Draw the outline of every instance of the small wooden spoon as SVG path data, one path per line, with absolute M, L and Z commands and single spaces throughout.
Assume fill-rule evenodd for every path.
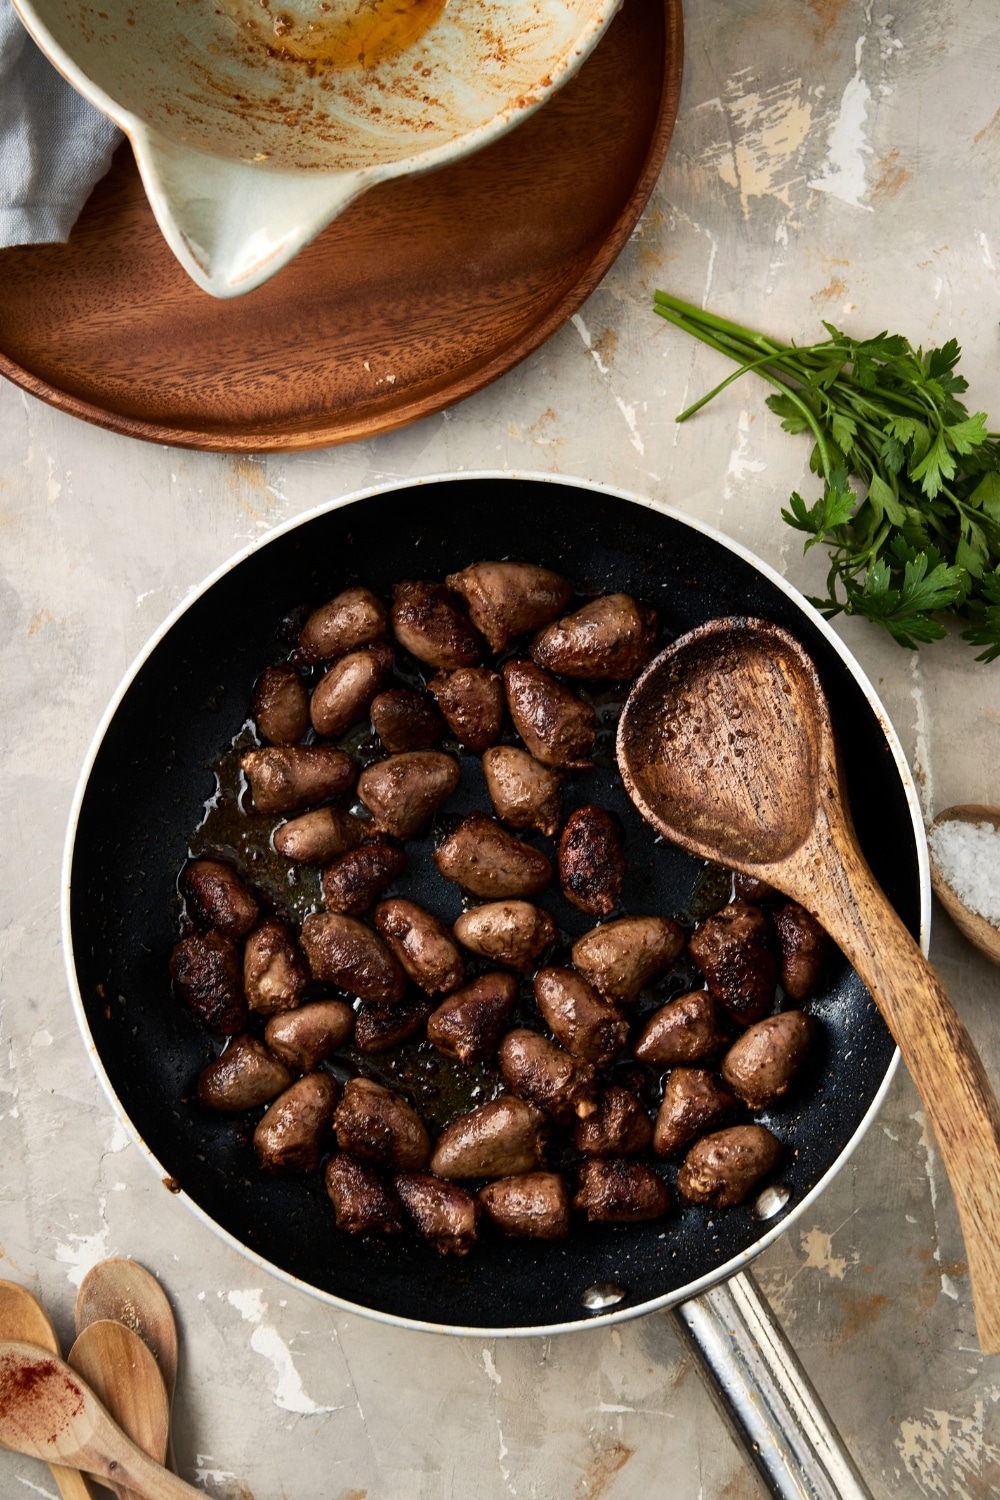
M 127 1326 L 142 1339 L 155 1357 L 166 1390 L 168 1405 L 172 1406 L 178 1369 L 178 1340 L 175 1319 L 166 1295 L 157 1279 L 137 1262 L 123 1258 L 110 1258 L 94 1266 L 82 1280 L 76 1301 L 75 1320 L 78 1335 L 89 1325 L 99 1320 L 112 1319 Z M 177 1467 L 171 1441 L 168 1436 L 166 1464 L 176 1472 Z
M 967 906 L 944 878 L 935 860 L 933 845 L 929 848 L 932 886 L 936 895 L 955 924 L 966 938 L 996 964 L 1000 964 L 1000 928 Z M 980 804 L 959 804 L 946 809 L 933 820 L 932 830 L 949 821 L 977 824 L 987 822 L 1000 831 L 1000 809 Z
M 82 1469 L 106 1484 L 126 1487 L 144 1500 L 204 1500 L 204 1494 L 154 1462 L 141 1451 L 113 1421 L 87 1384 L 63 1361 L 33 1345 L 14 1341 L 0 1341 L 0 1443 L 7 1448 L 54 1463 Z
M 859 973 L 875 999 L 907 1063 L 939 1142 L 963 1229 L 982 1351 L 1000 1353 L 1000 1109 L 973 1042 L 930 966 L 877 884 L 859 848 L 849 813 L 826 699 L 811 659 L 793 637 L 767 621 L 735 618 L 712 621 L 679 639 L 647 668 L 632 689 L 619 725 L 617 755 L 624 782 L 639 810 L 658 831 L 689 852 L 763 879 L 800 903 L 818 919 Z
M 67 1363 L 84 1378 L 116 1423 L 150 1457 L 162 1465 L 165 1460 L 169 1427 L 169 1404 L 165 1387 L 156 1359 L 138 1334 L 119 1321 L 105 1319 L 89 1323 L 79 1335 L 67 1357 Z M 120 1500 L 135 1500 L 134 1492 L 116 1482 L 113 1487 Z
M 61 1353 L 58 1337 L 45 1309 L 26 1287 L 6 1280 L 0 1280 L 0 1339 L 14 1340 L 32 1345 L 57 1356 Z M 63 1500 L 92 1500 L 92 1492 L 84 1476 L 76 1469 L 53 1463 L 50 1467 L 53 1479 Z

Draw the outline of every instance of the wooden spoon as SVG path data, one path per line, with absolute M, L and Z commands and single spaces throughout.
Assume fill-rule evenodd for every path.
M 122 1323 L 107 1319 L 89 1323 L 80 1334 L 69 1352 L 67 1363 L 84 1378 L 112 1418 L 143 1452 L 160 1464 L 165 1462 L 169 1425 L 169 1404 L 165 1387 L 156 1359 L 139 1335 Z M 121 1484 L 113 1483 L 118 1500 L 136 1500 L 135 1493 Z
M 178 1341 L 176 1323 L 167 1297 L 156 1277 L 135 1261 L 122 1258 L 111 1258 L 96 1265 L 85 1275 L 79 1289 L 75 1310 L 76 1331 L 78 1335 L 89 1325 L 99 1320 L 111 1319 L 124 1324 L 140 1337 L 155 1357 L 167 1394 L 168 1406 L 172 1406 L 178 1369 Z M 165 1463 L 176 1472 L 177 1467 L 169 1436 Z
M 967 906 L 944 878 L 936 861 L 932 843 L 930 849 L 931 880 L 934 891 L 957 927 L 968 940 L 996 964 L 1000 964 L 1000 928 Z M 960 804 L 948 808 L 938 815 L 931 826 L 932 830 L 949 821 L 977 824 L 987 822 L 1000 831 L 1000 809 L 980 804 Z
M 620 721 L 617 746 L 619 768 L 634 803 L 659 832 L 689 852 L 765 880 L 800 903 L 820 921 L 868 986 L 901 1050 L 935 1131 L 953 1189 L 965 1240 L 982 1351 L 1000 1353 L 1000 1108 L 970 1037 L 935 975 L 877 884 L 861 853 L 848 810 L 828 708 L 814 665 L 797 640 L 767 621 L 734 618 L 712 621 L 679 639 L 647 668 L 633 687 Z
M 31 1344 L 4 1340 L 0 1344 L 0 1443 L 7 1448 L 54 1463 L 82 1469 L 106 1484 L 126 1487 L 143 1500 L 204 1500 L 204 1494 L 166 1470 L 144 1454 L 113 1421 L 84 1380 L 61 1360 Z
M 57 1356 L 61 1353 L 58 1337 L 44 1308 L 26 1287 L 6 1280 L 0 1280 L 0 1339 L 13 1340 L 30 1344 Z M 51 1473 L 63 1500 L 92 1500 L 92 1492 L 84 1476 L 76 1469 L 50 1464 Z

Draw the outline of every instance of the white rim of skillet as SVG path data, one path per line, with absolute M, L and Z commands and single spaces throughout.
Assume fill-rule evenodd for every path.
M 516 470 L 464 470 L 372 485 L 311 509 L 258 538 L 217 569 L 170 613 L 130 667 L 102 718 L 87 755 L 73 801 L 64 851 L 61 902 L 63 949 L 69 986 L 77 1021 L 96 1074 L 114 1110 L 152 1169 L 163 1179 L 169 1175 L 142 1138 L 116 1094 L 99 1055 L 88 1024 L 74 964 L 70 912 L 72 856 L 80 810 L 97 753 L 122 700 L 141 668 L 180 617 L 223 577 L 271 541 L 324 514 L 373 496 L 444 483 L 483 480 L 543 482 L 605 494 L 658 512 L 711 539 L 745 561 L 794 602 L 832 646 L 858 684 L 875 713 L 891 751 L 909 807 L 916 845 L 920 893 L 920 947 L 926 956 L 929 948 L 931 897 L 928 851 L 922 813 L 913 779 L 894 728 L 868 677 L 835 631 L 792 585 L 745 547 L 706 524 L 627 490 L 571 476 Z M 342 1299 L 294 1276 L 251 1249 L 225 1229 L 181 1189 L 175 1197 L 223 1242 L 269 1275 L 336 1308 L 405 1329 L 485 1338 L 546 1336 L 619 1323 L 687 1301 L 744 1269 L 808 1210 L 849 1159 L 880 1108 L 901 1059 L 897 1047 L 869 1109 L 831 1167 L 800 1202 L 748 1248 L 705 1275 L 673 1292 L 611 1312 L 557 1323 L 503 1328 L 449 1325 L 394 1315 Z

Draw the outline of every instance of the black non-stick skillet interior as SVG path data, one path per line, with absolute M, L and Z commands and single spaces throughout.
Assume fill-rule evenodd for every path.
M 854 819 L 870 865 L 913 933 L 919 930 L 920 893 L 914 829 L 899 771 L 873 705 L 811 614 L 742 557 L 685 523 L 605 492 L 548 482 L 476 478 L 426 484 L 371 496 L 313 518 L 261 546 L 195 599 L 149 655 L 125 693 L 98 750 L 82 804 L 72 859 L 71 924 L 79 987 L 97 1050 L 122 1106 L 174 1187 L 179 1184 L 222 1228 L 275 1266 L 342 1300 L 395 1317 L 442 1325 L 485 1328 L 537 1327 L 578 1321 L 584 1289 L 608 1281 L 626 1288 L 625 1308 L 670 1295 L 731 1260 L 769 1229 L 746 1205 L 721 1212 L 675 1207 L 666 1219 L 639 1226 L 595 1227 L 579 1223 L 565 1243 L 518 1242 L 487 1233 L 468 1258 L 444 1258 L 415 1240 L 371 1241 L 336 1232 L 321 1175 L 275 1180 L 259 1174 L 247 1131 L 201 1110 L 191 1097 L 193 1081 L 214 1050 L 211 1039 L 171 996 L 167 961 L 177 934 L 176 877 L 216 783 L 212 767 L 247 718 L 252 687 L 262 667 L 288 653 L 278 627 L 289 611 L 317 605 L 351 583 L 364 583 L 386 596 L 402 577 L 434 579 L 484 557 L 516 557 L 556 568 L 583 594 L 629 591 L 661 613 L 665 640 L 724 613 L 762 616 L 782 624 L 801 640 L 817 662 L 838 732 Z M 762 1117 L 789 1147 L 779 1181 L 790 1189 L 789 1213 L 829 1170 L 853 1135 L 885 1077 L 894 1046 L 874 1006 L 854 972 L 842 964 L 809 1008 L 824 1021 L 824 1042 L 805 1091 Z M 630 871 L 624 905 L 634 911 L 693 912 L 706 881 L 704 866 L 656 839 L 628 801 L 607 753 L 593 771 L 573 779 L 565 807 L 592 800 L 614 809 L 624 824 Z M 428 838 L 416 851 L 397 889 L 453 919 L 460 899 L 433 869 Z M 593 924 L 559 897 L 546 898 L 568 940 Z M 458 802 L 482 797 L 470 757 Z

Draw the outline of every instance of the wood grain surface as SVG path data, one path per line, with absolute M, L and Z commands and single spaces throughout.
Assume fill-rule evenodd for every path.
M 0 1279 L 0 1339 L 26 1343 L 60 1356 L 60 1343 L 54 1327 L 45 1309 L 27 1288 L 20 1284 Z M 56 1463 L 49 1465 L 52 1478 L 63 1500 L 93 1500 L 92 1492 L 84 1475 L 79 1470 Z
M 103 1482 L 130 1490 L 142 1500 L 201 1500 L 204 1494 L 151 1460 L 113 1421 L 90 1388 L 67 1363 L 27 1343 L 0 1340 L 0 1444 L 17 1452 L 82 1470 Z
M 767 620 L 717 619 L 680 637 L 637 679 L 617 731 L 619 764 L 628 792 L 654 828 L 688 851 L 764 880 L 805 907 L 819 921 L 867 985 L 901 1051 L 933 1127 L 953 1191 L 963 1231 L 981 1350 L 1000 1354 L 1000 1105 L 972 1039 L 935 973 L 882 891 L 862 854 L 850 815 L 826 697 L 811 659 L 792 636 Z
M 678 106 L 682 53 L 681 0 L 629 0 L 582 71 L 541 110 L 487 149 L 442 171 L 380 185 L 356 202 L 291 264 L 264 286 L 240 298 L 220 302 L 199 291 L 173 259 L 148 206 L 128 145 L 121 147 L 66 244 L 0 250 L 0 373 L 63 410 L 134 437 L 201 448 L 256 451 L 329 445 L 388 431 L 440 410 L 499 377 L 537 347 L 579 307 L 618 255 L 646 204 L 665 156 Z
M 161 1466 L 165 1463 L 169 1428 L 169 1400 L 157 1361 L 139 1334 L 115 1319 L 104 1319 L 87 1324 L 78 1336 L 67 1357 L 67 1362 L 87 1383 L 116 1423 L 139 1448 Z M 136 1494 L 125 1485 L 112 1482 L 111 1486 L 119 1500 L 138 1500 Z

